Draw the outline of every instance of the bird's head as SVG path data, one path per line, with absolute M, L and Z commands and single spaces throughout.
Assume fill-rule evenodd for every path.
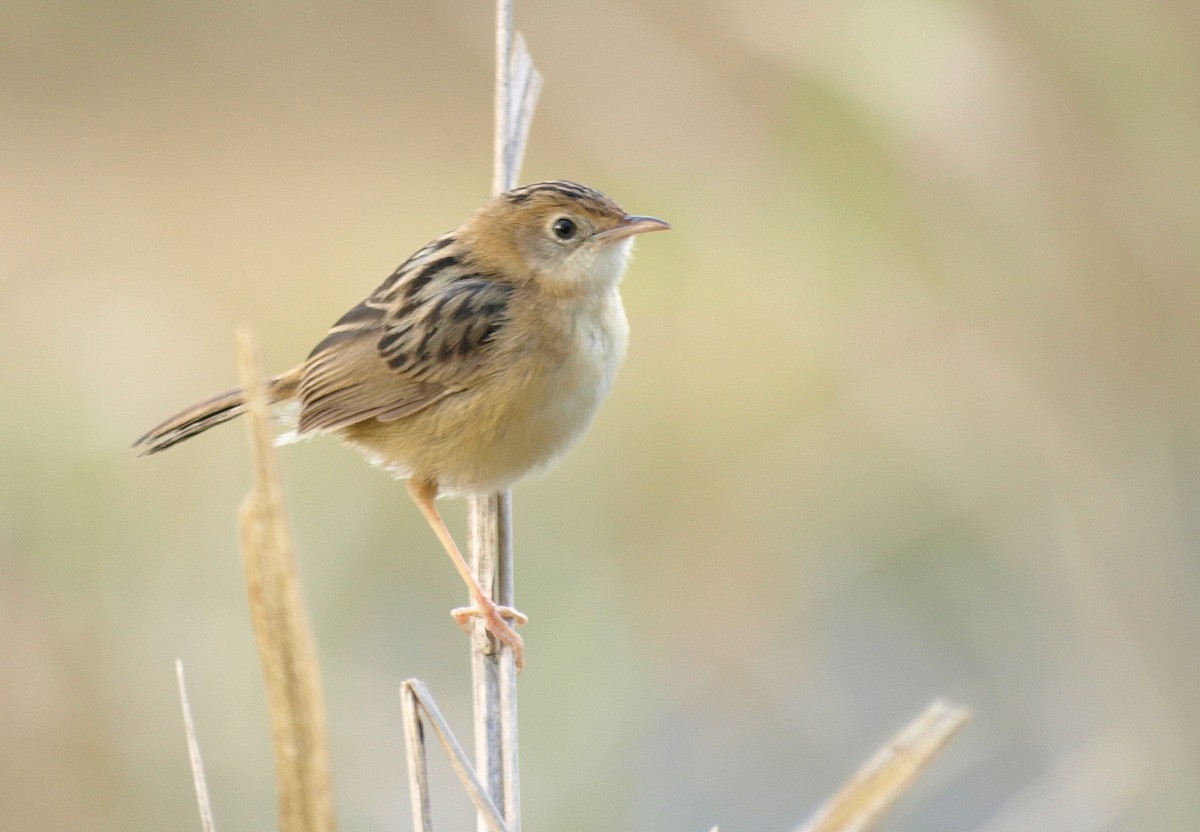
M 619 281 L 625 269 L 635 234 L 670 229 L 668 222 L 652 217 L 629 215 L 609 197 L 593 189 L 568 181 L 546 181 L 508 191 L 486 204 L 467 224 L 467 232 L 480 238 L 476 248 L 496 253 L 509 262 L 493 264 L 511 274 L 518 273 L 538 282 L 545 290 L 569 294 L 608 291 Z

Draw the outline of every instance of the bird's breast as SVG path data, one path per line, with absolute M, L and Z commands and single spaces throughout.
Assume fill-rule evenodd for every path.
M 576 310 L 563 334 L 562 350 L 546 350 L 545 355 L 555 355 L 555 359 L 532 369 L 529 380 L 532 408 L 519 408 L 510 430 L 514 446 L 528 448 L 529 455 L 539 457 L 530 464 L 534 468 L 551 463 L 574 444 L 591 423 L 600 405 L 611 391 L 616 373 L 625 356 L 628 338 L 628 324 L 618 296 L 614 290 L 604 303 Z
M 552 465 L 582 436 L 609 392 L 626 351 L 629 328 L 616 290 L 602 302 L 573 310 L 569 315 L 545 315 L 529 349 L 505 368 L 504 379 L 480 394 L 473 411 L 486 425 L 476 422 L 472 433 L 479 439 L 468 458 L 460 458 L 460 471 L 443 470 L 442 479 L 452 490 L 479 493 L 509 486 L 525 476 Z
M 367 434 L 348 438 L 377 460 L 397 473 L 435 480 L 443 494 L 488 493 L 510 486 L 532 472 L 544 469 L 561 457 L 583 435 L 609 391 L 626 351 L 629 328 L 615 288 L 610 295 L 589 303 L 525 310 L 529 317 L 512 321 L 506 329 L 511 338 L 500 344 L 494 367 L 475 385 L 403 420 L 375 424 Z
M 618 299 L 598 310 L 586 310 L 576 315 L 569 345 L 558 365 L 547 369 L 543 399 L 544 418 L 538 427 L 550 436 L 561 436 L 564 441 L 571 442 L 589 425 L 599 406 L 611 390 L 616 373 L 625 356 L 628 337 L 628 324 Z

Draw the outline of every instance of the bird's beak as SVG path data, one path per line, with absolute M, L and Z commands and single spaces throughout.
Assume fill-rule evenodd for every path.
M 672 227 L 668 222 L 654 217 L 629 215 L 622 218 L 621 223 L 612 228 L 593 235 L 591 239 L 606 243 L 611 242 L 634 235 L 656 231 L 668 230 Z

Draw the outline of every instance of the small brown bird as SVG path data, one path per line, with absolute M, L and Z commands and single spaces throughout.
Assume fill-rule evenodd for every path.
M 435 239 L 412 255 L 363 301 L 340 318 L 302 364 L 267 381 L 269 400 L 276 405 L 299 404 L 293 437 L 320 432 L 334 434 L 378 464 L 408 480 L 408 489 L 470 589 L 473 606 L 453 611 L 461 625 L 471 616 L 483 616 L 489 631 L 513 648 L 520 667 L 524 642 L 504 618 L 526 621 L 516 610 L 498 607 L 476 582 L 435 506 L 437 496 L 492 493 L 555 461 L 583 434 L 609 390 L 626 350 L 628 327 L 618 289 L 636 234 L 670 228 L 665 220 L 626 214 L 612 199 L 590 188 L 567 181 L 547 181 L 511 190 L 489 201 L 456 230 Z M 243 390 L 235 388 L 190 406 L 148 432 L 133 445 L 144 454 L 159 452 L 244 412 Z

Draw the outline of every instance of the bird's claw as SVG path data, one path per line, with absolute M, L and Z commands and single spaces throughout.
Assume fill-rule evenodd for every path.
M 497 605 L 485 598 L 480 598 L 471 606 L 452 609 L 451 615 L 465 631 L 469 633 L 467 623 L 471 618 L 478 617 L 483 618 L 485 627 L 497 640 L 510 647 L 513 651 L 516 668 L 519 673 L 524 663 L 523 650 L 523 640 L 515 630 L 513 625 L 520 626 L 528 623 L 528 617 L 512 607 Z M 509 623 L 508 618 L 514 623 Z

